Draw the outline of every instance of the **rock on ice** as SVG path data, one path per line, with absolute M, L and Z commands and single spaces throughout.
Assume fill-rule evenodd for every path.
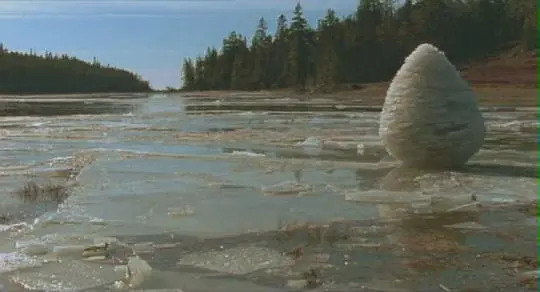
M 446 168 L 463 165 L 479 150 L 483 143 L 485 134 L 484 120 L 479 110 L 476 97 L 470 86 L 440 50 L 429 44 L 421 44 L 406 59 L 389 86 L 380 119 L 379 135 L 387 151 L 406 165 L 411 166 L 433 168 Z

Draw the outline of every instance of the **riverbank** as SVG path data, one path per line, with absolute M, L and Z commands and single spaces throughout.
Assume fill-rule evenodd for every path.
M 0 100 L 5 100 L 14 99 L 12 100 L 30 99 L 34 100 L 35 99 L 125 99 L 142 98 L 146 98 L 154 92 L 134 92 L 114 93 L 100 92 L 98 93 L 78 93 L 56 94 L 6 94 L 0 93 Z
M 200 100 L 209 99 L 214 99 L 218 97 L 223 101 L 237 101 L 248 97 L 252 101 L 287 98 L 298 99 L 307 101 L 324 99 L 329 100 L 352 102 L 359 105 L 376 107 L 382 106 L 386 92 L 389 83 L 374 83 L 372 84 L 364 84 L 360 89 L 342 90 L 344 89 L 329 93 L 313 93 L 303 94 L 290 90 L 247 91 L 218 91 L 188 92 L 182 93 L 183 96 Z M 485 85 L 473 85 L 473 89 L 477 94 L 479 100 L 480 106 L 502 106 L 529 107 L 538 105 L 538 94 L 536 88 L 529 88 L 495 85 L 496 84 Z
M 523 107 L 538 106 L 537 53 L 533 51 L 525 52 L 514 52 L 510 51 L 500 55 L 478 60 L 460 68 L 464 77 L 472 86 L 478 97 L 480 106 L 504 106 Z M 342 101 L 364 106 L 382 106 L 387 89 L 390 82 L 382 82 L 366 84 L 341 84 L 331 93 L 312 93 L 302 94 L 288 89 L 257 91 L 219 91 L 187 92 L 181 93 L 185 96 L 198 99 L 213 98 L 218 97 L 222 100 L 237 101 L 248 97 L 252 102 L 260 99 L 273 99 L 284 98 L 303 99 L 307 101 L 320 99 Z

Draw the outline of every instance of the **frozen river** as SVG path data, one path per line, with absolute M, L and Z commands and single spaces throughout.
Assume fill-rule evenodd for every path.
M 285 291 L 304 288 L 335 291 L 455 291 L 534 291 L 525 272 L 536 271 L 537 128 L 536 108 L 482 112 L 487 121 L 488 134 L 483 149 L 461 171 L 430 173 L 401 167 L 387 155 L 377 137 L 379 113 L 376 109 L 325 100 L 308 102 L 287 99 L 249 102 L 249 97 L 231 102 L 212 98 L 154 95 L 147 99 L 65 100 L 45 100 L 26 106 L 26 116 L 18 116 L 16 109 L 0 119 L 0 182 L 6 197 L 0 204 L 5 223 L 0 239 L 0 282 L 7 291 L 105 291 L 124 275 L 113 268 L 134 252 L 152 266 L 152 274 L 137 289 L 181 289 L 185 291 Z M 66 185 L 71 196 L 60 205 L 49 203 L 24 203 L 10 195 L 29 182 Z M 58 251 L 106 241 L 112 242 L 107 259 L 86 259 L 76 252 Z M 17 108 L 19 100 L 3 108 Z

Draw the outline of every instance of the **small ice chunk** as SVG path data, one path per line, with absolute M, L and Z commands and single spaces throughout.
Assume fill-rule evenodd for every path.
M 241 189 L 250 188 L 252 187 L 248 186 L 236 184 L 224 182 L 211 182 L 207 184 L 209 188 L 226 189 Z
M 123 281 L 115 281 L 113 285 L 113 288 L 117 290 L 125 290 L 129 289 L 129 286 Z
M 521 277 L 522 281 L 529 280 L 534 280 L 539 278 L 540 274 L 540 270 L 535 270 L 531 271 L 528 271 L 521 274 Z
M 230 154 L 233 155 L 247 156 L 252 157 L 264 157 L 265 155 L 265 154 L 250 152 L 252 151 L 234 151 Z
M 109 244 L 108 243 L 104 243 L 102 244 L 89 246 L 85 248 L 85 250 L 80 254 L 84 257 L 87 257 L 104 256 L 108 253 Z
M 21 248 L 21 252 L 25 254 L 34 256 L 37 255 L 43 255 L 49 252 L 49 249 L 47 245 L 45 244 L 39 243 L 35 243 L 33 244 L 29 244 Z
M 475 194 L 477 201 L 484 203 L 493 204 L 515 204 L 521 202 L 523 202 L 525 198 L 522 197 L 505 194 L 501 192 L 501 193 L 490 191 L 492 192 L 480 193 Z
M 535 215 L 534 217 L 530 217 L 525 219 L 525 224 L 529 226 L 534 226 L 534 227 L 538 226 L 538 219 Z
M 431 206 L 434 211 L 448 212 L 463 211 L 478 211 L 479 203 L 472 200 L 472 198 L 470 194 L 459 195 L 455 194 L 444 194 L 440 195 L 435 195 L 431 196 Z
M 173 217 L 182 217 L 191 215 L 195 214 L 195 212 L 192 207 L 188 205 L 189 206 L 179 207 L 172 207 L 168 209 L 168 216 Z
M 345 191 L 345 200 L 350 201 L 362 202 L 369 203 L 378 203 L 399 204 L 410 203 L 408 204 L 417 203 L 425 203 L 430 202 L 431 198 L 430 196 L 423 195 L 418 192 L 385 191 L 375 190 L 362 191 L 356 190 Z
M 114 267 L 114 271 L 119 275 L 119 278 L 123 278 L 127 279 L 129 276 L 129 270 L 127 265 L 118 265 Z
M 447 210 L 447 212 L 475 212 L 479 211 L 480 202 L 472 202 L 470 203 L 468 203 L 453 207 Z
M 448 228 L 457 229 L 463 229 L 476 230 L 480 230 L 487 229 L 487 227 L 476 222 L 461 222 L 463 223 L 458 223 L 450 225 L 445 225 L 444 227 Z
M 10 272 L 21 269 L 41 266 L 41 262 L 31 257 L 20 253 L 14 252 L 12 253 L 0 253 L 0 274 Z
M 286 181 L 273 185 L 267 186 L 263 186 L 261 189 L 265 195 L 297 195 L 308 192 L 312 190 L 311 186 L 306 184 L 302 184 L 295 181 Z
M 114 237 L 96 237 L 98 238 L 94 238 L 94 245 L 99 246 L 106 244 L 115 244 L 119 243 L 118 239 Z
M 134 288 L 138 287 L 146 280 L 151 276 L 152 271 L 152 267 L 144 260 L 137 256 L 129 258 L 127 266 L 129 273 L 128 283 L 129 287 Z
M 20 231 L 29 226 L 26 222 L 20 222 L 22 223 L 17 223 L 8 225 L 0 224 L 0 232 L 15 231 Z
M 292 265 L 294 262 L 291 258 L 284 255 L 278 251 L 261 247 L 249 246 L 247 247 L 237 247 L 223 250 L 211 251 L 200 253 L 189 254 L 181 258 L 179 262 L 180 265 L 188 265 L 220 272 L 238 275 L 244 275 L 262 269 L 274 268 Z
M 17 240 L 15 243 L 15 248 L 20 249 L 24 248 L 31 245 L 38 244 L 42 244 L 42 242 L 38 240 Z
M 132 290 L 132 292 L 183 292 L 183 290 L 181 289 L 146 289 L 142 290 L 135 290 L 137 291 Z
M 95 262 L 99 262 L 104 261 L 108 258 L 107 257 L 103 255 L 99 256 L 92 256 L 84 258 L 85 261 Z
M 359 144 L 357 144 L 357 154 L 360 155 L 364 155 L 365 151 L 365 145 L 361 143 Z
M 61 262 L 47 264 L 47 269 L 34 269 L 26 271 L 21 271 L 10 278 L 16 283 L 24 287 L 29 290 L 48 291 L 80 291 L 98 287 L 114 282 L 118 277 L 112 265 L 104 265 L 96 263 L 79 261 L 66 259 Z
M 301 142 L 299 142 L 295 145 L 299 146 L 316 147 L 322 147 L 322 142 L 319 138 L 315 137 L 308 137 L 305 141 Z
M 153 242 L 139 242 L 141 243 L 136 243 L 132 245 L 132 248 L 135 254 L 141 254 L 146 253 L 144 254 L 153 253 L 155 250 L 155 246 Z
M 291 279 L 287 281 L 287 287 L 296 290 L 301 290 L 306 288 L 308 284 L 308 281 L 304 279 Z
M 71 256 L 75 255 L 80 256 L 87 247 L 88 246 L 82 245 L 62 245 L 58 246 L 53 247 L 53 253 L 57 254 L 59 256 Z

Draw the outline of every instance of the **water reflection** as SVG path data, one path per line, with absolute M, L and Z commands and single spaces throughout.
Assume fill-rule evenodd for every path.
M 461 170 L 464 173 L 485 175 L 485 176 L 508 177 L 514 177 L 537 178 L 538 176 L 538 171 L 537 167 L 531 166 L 505 165 L 483 164 L 471 163 Z
M 355 170 L 355 176 L 357 183 L 357 188 L 361 190 L 367 190 L 379 188 L 380 180 L 381 180 L 388 176 L 390 172 L 396 168 L 390 167 L 380 167 L 382 168 L 368 169 L 364 168 L 360 168 Z M 392 180 L 391 178 L 387 180 Z
M 376 182 L 375 186 L 383 190 L 394 191 L 403 191 L 408 192 L 421 191 L 423 186 L 419 177 L 425 177 L 430 185 L 442 184 L 457 177 L 471 175 L 502 177 L 512 177 L 533 178 L 537 178 L 537 168 L 530 166 L 523 166 L 495 164 L 470 163 L 461 168 L 453 170 L 429 170 L 405 166 L 401 165 L 388 171 L 386 175 Z M 362 176 L 365 176 L 366 170 L 357 170 L 362 172 Z M 384 173 L 386 170 L 376 170 L 375 172 Z
M 363 155 L 359 154 L 356 149 L 335 149 L 324 147 L 316 148 L 318 147 L 271 147 L 253 146 L 251 147 L 223 147 L 223 153 L 233 154 L 231 153 L 246 152 L 264 155 L 268 157 L 286 159 L 314 159 L 328 161 L 342 161 L 373 162 L 377 162 L 387 155 L 384 151 L 373 151 Z
M 493 220 L 477 212 L 451 212 L 426 214 L 406 214 L 401 221 L 384 223 L 373 221 L 338 221 L 320 225 L 305 223 L 283 226 L 280 230 L 242 234 L 233 236 L 208 239 L 201 239 L 175 234 L 121 237 L 122 241 L 132 244 L 144 243 L 153 247 L 151 253 L 140 255 L 154 267 L 156 273 L 174 272 L 181 274 L 191 273 L 198 275 L 199 279 L 224 279 L 253 283 L 264 287 L 280 289 L 286 286 L 287 280 L 312 270 L 316 271 L 320 281 L 336 291 L 358 291 L 360 286 L 374 288 L 366 291 L 395 291 L 393 289 L 410 289 L 414 291 L 434 291 L 441 285 L 455 289 L 459 287 L 490 289 L 519 288 L 519 283 L 512 275 L 500 273 L 509 266 L 496 255 L 503 252 L 506 257 L 520 258 L 518 253 L 534 254 L 534 236 L 527 245 L 519 247 L 509 245 L 504 237 L 485 224 Z M 145 288 L 159 289 L 183 287 L 190 283 L 150 281 Z M 266 269 L 264 263 L 280 259 L 282 264 Z M 495 281 L 486 282 L 489 273 L 498 273 L 500 278 Z M 222 272 L 229 269 L 246 271 L 241 274 Z M 475 228 L 459 227 L 466 223 Z M 509 211 L 496 211 L 503 216 Z
M 410 192 L 420 190 L 420 184 L 416 180 L 417 177 L 428 173 L 434 173 L 429 171 L 417 168 L 413 168 L 404 166 L 399 166 L 389 171 L 386 175 L 376 182 L 377 187 L 385 190 L 394 191 L 406 191 Z
M 333 111 L 356 112 L 380 112 L 381 107 L 375 106 L 347 105 L 349 106 L 335 106 L 331 104 L 293 103 L 295 104 L 281 103 L 258 103 L 253 102 L 249 103 L 228 103 L 214 102 L 210 103 L 188 104 L 184 107 L 187 113 L 194 112 L 218 110 L 230 112 L 233 111 L 260 111 L 264 112 L 268 111 L 291 112 L 324 112 Z
M 394 254 L 399 257 L 405 258 L 402 263 L 411 274 L 426 273 L 432 274 L 445 271 L 457 265 L 455 257 L 459 257 L 459 253 L 466 251 L 466 243 L 469 235 L 462 230 L 452 227 L 462 223 L 473 224 L 479 221 L 479 213 L 475 212 L 452 212 L 442 213 L 422 214 L 409 214 L 399 223 L 395 233 L 388 235 L 390 241 L 394 243 L 399 248 L 395 250 Z

